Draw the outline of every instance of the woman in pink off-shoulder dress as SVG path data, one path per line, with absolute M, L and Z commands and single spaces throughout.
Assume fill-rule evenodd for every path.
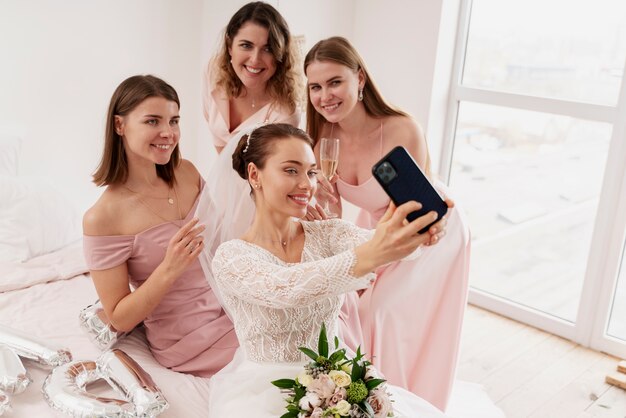
M 209 210 L 214 221 L 204 233 L 205 243 L 213 252 L 221 242 L 240 236 L 252 222 L 255 209 L 249 195 L 247 184 L 233 172 L 231 157 L 240 137 L 259 125 L 267 123 L 287 123 L 297 127 L 300 121 L 300 112 L 297 105 L 301 101 L 302 81 L 301 70 L 295 68 L 295 47 L 286 21 L 274 7 L 264 2 L 251 2 L 240 8 L 233 16 L 224 30 L 222 46 L 208 64 L 203 81 L 203 110 L 218 155 L 207 174 L 207 187 L 199 206 L 203 210 Z M 210 260 L 205 260 L 205 266 L 209 270 Z
M 426 248 L 416 260 L 396 262 L 379 269 L 377 282 L 358 297 L 353 293 L 344 307 L 344 314 L 349 310 L 352 324 L 357 319 L 353 312 L 357 306 L 365 351 L 390 382 L 409 390 L 445 411 L 452 389 L 459 348 L 460 336 L 468 289 L 468 268 L 470 248 L 469 230 L 458 206 L 449 212 L 447 234 L 438 245 Z M 426 142 L 420 127 L 409 115 L 387 104 L 368 73 L 364 62 L 352 45 L 345 38 L 335 37 L 318 42 L 307 54 L 304 66 L 308 84 L 307 129 L 312 138 L 317 141 L 324 137 L 340 138 L 338 177 L 332 186 L 326 181 L 326 188 L 335 195 L 335 211 L 340 213 L 340 197 L 361 208 L 357 221 L 358 226 L 374 228 L 390 201 L 384 191 L 372 177 L 371 166 L 397 145 L 404 146 L 424 171 L 429 173 L 429 160 Z M 308 218 L 315 218 L 319 216 L 312 207 Z M 436 187 L 446 195 L 448 191 L 441 183 Z M 319 144 L 315 150 L 319 157 Z
M 204 227 L 193 218 L 204 182 L 193 165 L 179 156 L 179 100 L 176 91 L 161 79 L 151 76 L 133 76 L 121 83 L 112 96 L 108 112 L 103 156 L 94 177 L 95 184 L 106 187 L 100 198 L 84 215 L 84 252 L 92 279 L 109 322 L 119 331 L 129 331 L 143 321 L 149 346 L 158 363 L 173 370 L 209 378 L 230 362 L 238 345 L 232 322 L 227 317 L 203 273 L 198 256 L 204 247 L 201 232 Z

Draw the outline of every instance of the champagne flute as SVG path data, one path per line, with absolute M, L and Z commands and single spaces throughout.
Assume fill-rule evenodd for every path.
M 336 173 L 338 164 L 339 148 L 339 138 L 321 138 L 320 151 L 320 155 L 322 175 L 329 181 Z M 338 215 L 330 211 L 328 199 L 324 205 L 324 210 L 329 218 L 336 218 Z

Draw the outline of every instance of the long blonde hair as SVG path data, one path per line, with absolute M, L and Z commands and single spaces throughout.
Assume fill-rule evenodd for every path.
M 342 37 L 336 36 L 317 42 L 307 54 L 304 61 L 304 74 L 311 62 L 318 61 L 322 62 L 326 61 L 333 62 L 346 66 L 355 72 L 362 71 L 365 78 L 365 83 L 363 89 L 363 103 L 366 113 L 370 116 L 378 118 L 388 116 L 402 116 L 412 118 L 409 114 L 393 106 L 386 101 L 380 92 L 376 84 L 370 75 L 363 59 L 349 41 Z M 323 126 L 326 121 L 324 117 L 315 110 L 310 99 L 309 91 L 307 88 L 307 103 L 306 107 L 307 121 L 306 130 L 316 144 L 320 138 Z M 427 149 L 426 152 L 425 171 L 430 177 L 430 157 Z
M 342 37 L 331 37 L 315 44 L 307 54 L 304 61 L 304 69 L 305 75 L 308 66 L 315 61 L 328 61 L 337 63 L 346 66 L 355 72 L 362 71 L 365 78 L 365 84 L 363 90 L 363 103 L 367 114 L 374 117 L 393 116 L 409 116 L 407 113 L 387 103 L 379 91 L 374 81 L 371 77 L 362 58 L 348 40 Z M 325 121 L 324 117 L 316 111 L 311 102 L 308 89 L 307 90 L 307 131 L 314 141 L 318 142 Z

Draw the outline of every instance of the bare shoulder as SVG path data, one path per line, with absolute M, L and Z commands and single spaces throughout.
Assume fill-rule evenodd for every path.
M 200 174 L 194 164 L 190 161 L 185 159 L 181 159 L 180 163 L 175 172 L 178 186 L 182 187 L 186 185 L 192 186 L 199 186 L 200 182 Z
M 93 206 L 86 211 L 83 217 L 83 231 L 85 235 L 99 236 L 106 235 L 115 235 L 119 234 L 120 225 L 119 222 L 119 213 L 121 212 L 123 205 L 119 188 L 109 186 L 103 193 Z
M 429 157 L 427 145 L 423 130 L 419 123 L 412 118 L 407 116 L 394 116 L 385 119 L 384 136 L 385 140 L 384 153 L 388 152 L 393 148 L 397 146 L 403 146 L 413 156 L 420 167 L 427 169 Z
M 384 122 L 384 134 L 386 139 L 392 142 L 394 146 L 401 145 L 412 148 L 417 146 L 424 138 L 423 130 L 420 124 L 412 118 L 407 116 L 390 116 Z
M 199 173 L 197 169 L 194 164 L 190 161 L 186 159 L 181 159 L 180 163 L 179 168 L 183 174 L 192 176 L 196 176 L 199 177 Z

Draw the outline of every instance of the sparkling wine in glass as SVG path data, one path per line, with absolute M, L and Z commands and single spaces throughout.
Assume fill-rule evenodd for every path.
M 322 175 L 329 181 L 336 173 L 338 164 L 339 148 L 339 138 L 321 138 L 320 151 L 320 155 Z M 328 200 L 324 203 L 324 209 L 328 217 L 331 218 L 337 217 L 338 215 L 330 211 Z

